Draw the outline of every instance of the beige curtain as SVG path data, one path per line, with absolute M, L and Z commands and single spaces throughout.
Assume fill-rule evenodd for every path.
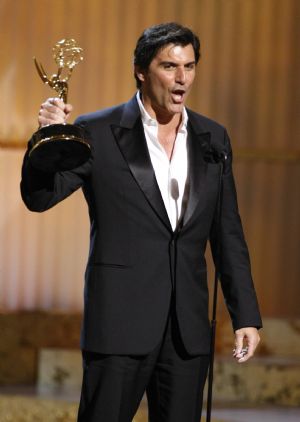
M 229 129 L 235 153 L 235 169 L 241 212 L 251 253 L 254 278 L 264 314 L 272 316 L 299 316 L 299 264 L 300 204 L 298 183 L 300 179 L 299 148 L 299 59 L 297 52 L 300 37 L 297 19 L 300 13 L 300 2 L 296 0 L 109 0 L 20 0 L 16 1 L 0 0 L 0 189 L 0 307 L 7 309 L 57 308 L 64 309 L 80 309 L 82 301 L 82 280 L 88 249 L 88 224 L 86 206 L 79 191 L 54 209 L 40 215 L 29 213 L 22 204 L 19 193 L 20 167 L 27 139 L 35 129 L 40 102 L 54 93 L 41 82 L 34 67 L 32 57 L 36 56 L 50 75 L 57 70 L 51 55 L 51 48 L 58 40 L 68 37 L 75 38 L 84 51 L 84 61 L 75 68 L 70 84 L 69 100 L 74 106 L 74 116 L 125 101 L 135 92 L 135 86 L 132 71 L 132 54 L 137 38 L 145 27 L 156 23 L 174 20 L 191 27 L 198 33 L 202 42 L 202 56 L 194 89 L 189 100 L 190 107 L 224 124 Z

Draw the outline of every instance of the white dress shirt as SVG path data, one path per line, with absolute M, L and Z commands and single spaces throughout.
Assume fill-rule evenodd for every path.
M 140 93 L 138 91 L 137 99 L 141 114 L 147 145 L 149 152 L 151 161 L 159 188 L 173 231 L 175 231 L 179 221 L 185 210 L 188 197 L 187 177 L 188 173 L 187 146 L 187 126 L 188 116 L 185 108 L 183 109 L 182 118 L 182 122 L 177 134 L 171 159 L 170 161 L 166 152 L 158 140 L 158 122 L 150 116 L 144 107 L 140 97 Z

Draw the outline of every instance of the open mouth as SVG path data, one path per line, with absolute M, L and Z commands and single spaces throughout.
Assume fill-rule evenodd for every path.
M 176 89 L 172 91 L 172 98 L 175 103 L 182 103 L 184 98 L 185 91 L 181 89 Z

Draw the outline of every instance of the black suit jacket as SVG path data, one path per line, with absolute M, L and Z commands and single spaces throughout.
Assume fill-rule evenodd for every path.
M 23 200 L 29 209 L 40 212 L 50 208 L 82 186 L 88 205 L 91 224 L 89 257 L 85 275 L 84 304 L 84 314 L 81 345 L 83 349 L 107 354 L 144 354 L 152 350 L 161 339 L 169 310 L 172 292 L 181 335 L 186 348 L 192 354 L 209 353 L 210 337 L 210 326 L 208 316 L 208 297 L 206 264 L 204 254 L 209 238 L 215 256 L 218 237 L 221 242 L 221 284 L 234 329 L 249 326 L 261 327 L 261 321 L 251 275 L 249 258 L 238 211 L 234 181 L 232 173 L 230 143 L 224 128 L 215 122 L 188 110 L 188 132 L 189 198 L 186 211 L 179 228 L 173 233 L 150 160 L 137 102 L 135 96 L 128 103 L 77 118 L 77 123 L 85 126 L 90 131 L 93 156 L 86 164 L 73 170 L 54 174 L 42 173 L 32 168 L 25 153 L 21 189 Z M 221 165 L 205 160 L 205 154 L 214 148 L 225 151 L 228 157 L 223 174 L 223 187 L 222 216 L 220 237 L 216 229 L 215 216 Z

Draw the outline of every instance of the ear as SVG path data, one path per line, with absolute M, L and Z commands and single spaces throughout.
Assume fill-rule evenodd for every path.
M 138 78 L 140 82 L 144 82 L 145 80 L 145 75 L 146 71 L 145 70 L 140 68 L 139 66 L 135 66 L 134 69 L 135 74 L 137 78 Z

